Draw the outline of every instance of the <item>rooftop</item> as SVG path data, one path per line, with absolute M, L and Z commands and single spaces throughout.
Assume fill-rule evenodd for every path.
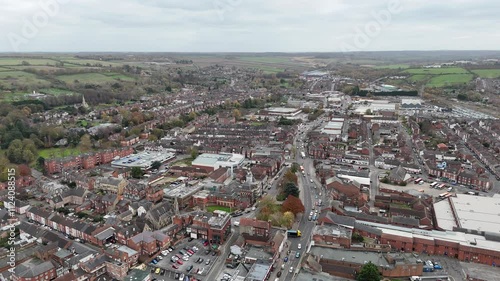
M 112 167 L 124 167 L 128 168 L 133 167 L 140 167 L 144 169 L 149 169 L 154 161 L 158 161 L 163 163 L 175 157 L 175 153 L 168 150 L 153 151 L 149 151 L 145 151 L 137 154 L 133 154 L 113 161 L 111 162 Z
M 216 168 L 223 167 L 240 165 L 243 161 L 245 159 L 244 155 L 238 154 L 213 154 L 206 153 L 199 155 L 194 161 L 193 159 L 192 165 L 201 166 L 207 166 Z

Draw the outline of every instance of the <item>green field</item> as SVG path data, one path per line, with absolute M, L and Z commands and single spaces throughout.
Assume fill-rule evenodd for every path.
M 31 58 L 17 58 L 3 57 L 5 58 L 0 58 L 0 66 L 21 66 L 23 61 L 24 61 L 30 64 L 28 65 L 55 65 L 57 61 L 50 59 L 41 59 L 35 58 L 37 59 Z
M 279 72 L 283 72 L 284 70 L 285 69 L 275 67 L 262 65 L 263 66 L 259 66 L 251 67 L 249 68 L 254 68 L 262 70 L 265 74 L 274 74 Z
M 471 71 L 479 76 L 479 77 L 484 78 L 499 78 L 500 76 L 500 69 L 479 69 L 477 70 L 473 70 Z
M 74 155 L 78 155 L 82 154 L 82 150 L 81 152 L 79 148 L 63 148 L 65 149 L 59 148 L 48 148 L 50 149 L 45 149 L 39 150 L 39 156 L 44 158 L 47 159 L 54 157 L 58 158 L 70 156 Z
M 418 74 L 416 75 L 412 75 L 409 79 L 414 82 L 423 81 L 428 79 L 432 76 L 428 75 L 424 75 Z
M 219 210 L 224 211 L 229 213 L 231 212 L 231 208 L 223 206 L 207 206 L 206 208 L 208 212 L 214 212 L 212 211 Z
M 43 93 L 49 95 L 57 96 L 60 95 L 71 95 L 78 94 L 78 93 L 68 90 L 56 88 L 45 88 L 41 89 L 37 92 Z
M 410 65 L 406 64 L 390 64 L 388 65 L 379 65 L 375 66 L 375 68 L 380 69 L 406 69 L 410 67 Z
M 1 67 L 0 66 L 0 71 L 11 71 L 9 68 Z
M 441 87 L 456 84 L 466 83 L 472 80 L 473 76 L 472 74 L 449 74 L 445 75 L 441 75 L 433 77 L 427 84 L 427 86 L 434 87 Z
M 117 73 L 84 73 L 80 74 L 63 75 L 57 76 L 57 79 L 67 83 L 75 83 L 76 80 L 80 83 L 102 83 L 122 81 L 135 81 L 134 78 Z
M 20 71 L 4 71 L 0 73 L 0 85 L 2 85 L 6 88 L 9 88 L 11 83 L 14 83 L 24 85 L 33 85 L 40 86 L 44 87 L 50 85 L 50 82 L 46 81 L 47 80 L 40 79 L 34 74 L 26 72 Z
M 451 74 L 467 74 L 468 72 L 467 70 L 462 68 L 456 67 L 449 67 L 445 68 L 427 68 L 409 69 L 404 71 L 413 74 L 428 74 L 432 75 Z

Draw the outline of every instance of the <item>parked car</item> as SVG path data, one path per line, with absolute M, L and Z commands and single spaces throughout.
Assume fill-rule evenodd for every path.
M 181 261 L 180 259 L 176 261 L 179 265 L 183 265 L 183 261 Z
M 211 261 L 210 259 L 206 259 L 208 260 L 204 263 L 207 265 L 209 265 Z
M 293 267 L 290 267 L 289 272 L 290 273 L 294 272 L 293 271 Z

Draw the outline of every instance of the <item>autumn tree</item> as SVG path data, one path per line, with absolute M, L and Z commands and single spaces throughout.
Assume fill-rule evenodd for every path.
M 237 120 L 239 120 L 241 118 L 241 114 L 240 110 L 236 109 L 234 109 L 233 112 L 233 117 Z
M 292 170 L 287 170 L 287 171 L 284 175 L 284 180 L 282 180 L 286 183 L 294 183 L 296 185 L 298 183 L 298 179 L 295 173 L 292 172 Z
M 285 212 L 280 218 L 280 225 L 287 228 L 291 228 L 295 219 L 295 217 L 293 213 L 289 211 L 287 212 Z
M 90 135 L 86 134 L 82 136 L 80 140 L 80 145 L 79 143 L 80 149 L 84 152 L 86 152 L 90 150 L 92 145 L 90 137 Z
M 288 212 L 292 212 L 295 216 L 299 213 L 303 213 L 305 210 L 305 208 L 303 204 L 300 199 L 292 195 L 289 195 L 285 201 L 283 202 L 281 210 L 285 213 Z

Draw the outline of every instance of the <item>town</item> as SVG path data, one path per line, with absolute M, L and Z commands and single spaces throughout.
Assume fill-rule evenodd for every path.
M 498 60 L 439 62 L 387 69 L 358 66 L 359 74 L 348 66 L 332 69 L 320 63 L 276 71 L 244 64 L 251 60 L 272 61 L 273 57 L 247 57 L 238 64 L 223 62 L 197 65 L 197 58 L 156 55 L 128 57 L 95 54 L 68 60 L 63 57 L 0 57 L 0 88 L 7 96 L 0 104 L 0 194 L 1 202 L 0 279 L 21 281 L 44 280 L 66 281 L 103 280 L 222 280 L 354 280 L 372 271 L 385 280 L 498 280 L 500 257 L 499 215 L 500 195 L 500 121 L 497 109 L 500 76 L 484 78 L 481 71 L 499 70 Z M 477 73 L 466 91 L 456 85 L 452 101 L 417 79 L 428 69 L 437 77 L 448 69 Z M 53 85 L 22 87 L 21 72 L 52 81 Z M 472 102 L 471 86 L 486 99 Z M 288 64 L 283 57 L 276 57 L 278 67 Z M 15 68 L 18 76 L 1 76 Z M 77 73 L 66 65 L 81 68 Z

